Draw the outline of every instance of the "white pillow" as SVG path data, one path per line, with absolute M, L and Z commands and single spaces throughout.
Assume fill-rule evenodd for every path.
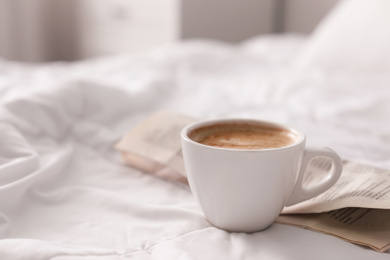
M 317 68 L 332 72 L 373 73 L 377 74 L 390 73 L 390 0 L 344 0 L 337 5 L 325 18 L 317 27 L 308 41 L 308 44 L 303 52 L 299 62 L 301 66 L 306 67 Z

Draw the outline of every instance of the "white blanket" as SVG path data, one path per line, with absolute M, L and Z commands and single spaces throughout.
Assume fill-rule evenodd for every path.
M 208 225 L 188 189 L 175 183 L 160 179 L 123 165 L 113 146 L 131 128 L 157 109 L 168 109 L 200 118 L 227 117 L 250 117 L 276 121 L 297 127 L 307 134 L 309 145 L 331 147 L 344 158 L 384 168 L 390 169 L 390 77 L 363 75 L 329 75 L 320 71 L 296 70 L 293 61 L 306 39 L 296 36 L 257 38 L 236 47 L 214 42 L 192 42 L 137 57 L 120 56 L 70 64 L 51 64 L 38 67 L 0 61 L 0 91 L 2 103 L 0 110 L 0 260 L 24 259 L 28 260 L 123 259 L 132 257 L 138 259 L 389 259 L 389 253 L 382 254 L 343 241 L 337 238 L 286 225 L 274 224 L 265 231 L 252 234 L 229 233 Z

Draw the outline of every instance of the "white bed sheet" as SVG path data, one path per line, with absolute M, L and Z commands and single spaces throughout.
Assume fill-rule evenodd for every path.
M 36 66 L 0 61 L 0 91 L 2 104 L 0 108 L 0 259 L 24 259 L 29 260 L 52 259 L 60 260 L 89 259 L 234 259 L 389 259 L 389 252 L 381 254 L 366 248 L 351 244 L 334 237 L 286 225 L 274 224 L 265 231 L 251 234 L 229 233 L 212 227 L 204 218 L 189 189 L 178 184 L 157 178 L 123 165 L 118 153 L 112 146 L 132 127 L 154 111 L 161 109 L 168 109 L 199 118 L 230 117 L 250 117 L 276 121 L 294 126 L 305 131 L 310 146 L 328 146 L 335 150 L 344 158 L 384 168 L 390 169 L 390 78 L 386 75 L 362 75 L 328 74 L 321 71 L 301 70 L 294 68 L 294 62 L 305 43 L 305 37 L 292 35 L 256 38 L 236 47 L 216 42 L 189 42 L 141 56 L 119 56 L 69 64 L 60 63 Z

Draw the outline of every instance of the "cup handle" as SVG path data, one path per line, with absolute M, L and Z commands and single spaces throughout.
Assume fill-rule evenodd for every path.
M 336 183 L 340 176 L 342 171 L 343 165 L 341 158 L 332 150 L 328 148 L 321 148 L 317 149 L 311 148 L 306 148 L 304 152 L 301 168 L 299 174 L 294 190 L 292 194 L 287 202 L 286 206 L 290 206 L 314 197 L 322 193 L 327 190 Z M 303 181 L 306 169 L 310 162 L 314 157 L 326 157 L 330 159 L 332 163 L 331 168 L 327 176 L 322 179 L 319 183 L 311 187 L 303 187 Z

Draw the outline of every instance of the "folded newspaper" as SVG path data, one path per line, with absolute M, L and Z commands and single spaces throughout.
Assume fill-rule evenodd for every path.
M 350 242 L 367 246 L 379 252 L 385 252 L 390 246 L 390 170 L 379 169 L 347 161 L 344 161 L 344 168 L 341 176 L 337 183 L 326 192 L 314 198 L 286 208 L 275 222 L 294 225 L 336 236 Z M 166 111 L 161 111 L 152 115 L 125 135 L 115 148 L 122 153 L 124 161 L 129 165 L 151 174 L 187 185 L 187 180 L 181 150 L 180 132 L 183 127 L 196 120 L 191 118 Z M 306 184 L 310 185 L 312 171 L 325 171 L 329 165 L 321 162 L 317 163 L 313 162 L 306 172 L 305 177 Z

